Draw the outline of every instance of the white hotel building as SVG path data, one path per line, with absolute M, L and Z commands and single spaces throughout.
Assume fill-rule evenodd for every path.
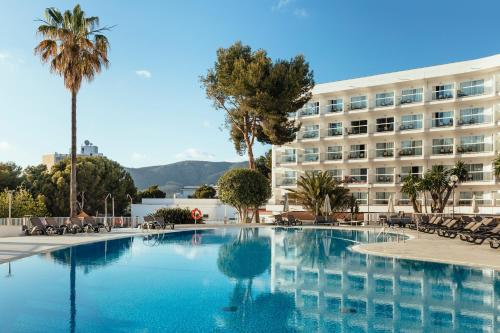
M 403 178 L 410 174 L 421 175 L 434 165 L 453 166 L 456 161 L 464 161 L 469 169 L 469 179 L 459 185 L 454 194 L 455 212 L 464 213 L 470 212 L 472 197 L 476 196 L 481 213 L 496 213 L 500 211 L 500 184 L 494 177 L 492 162 L 500 147 L 500 54 L 485 58 L 322 84 L 314 86 L 312 100 L 302 110 L 290 115 L 303 125 L 296 140 L 289 144 L 281 146 L 273 146 L 273 204 L 279 205 L 287 189 L 296 187 L 296 179 L 307 171 L 327 170 L 344 183 L 358 199 L 360 211 L 380 212 L 387 211 L 388 200 L 391 194 L 395 198 L 396 210 L 412 211 L 409 201 L 399 190 Z

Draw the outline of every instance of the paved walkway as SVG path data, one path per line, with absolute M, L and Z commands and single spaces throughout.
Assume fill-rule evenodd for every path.
M 353 247 L 354 251 L 372 255 L 377 255 L 389 257 L 456 264 L 481 268 L 490 268 L 500 271 L 500 250 L 491 249 L 486 243 L 480 246 L 471 244 L 455 239 L 449 239 L 405 229 L 405 234 L 412 238 L 404 242 L 377 243 L 357 245 Z M 114 229 L 111 233 L 83 234 L 55 236 L 40 236 L 0 237 L 0 264 L 39 253 L 51 251 L 69 246 L 144 234 L 147 232 L 136 229 L 123 228 L 125 229 Z M 189 225 L 177 226 L 175 230 L 152 231 L 151 233 L 166 233 L 199 228 L 230 227 L 270 227 L 265 225 L 246 224 L 242 225 Z M 367 227 L 347 227 L 344 229 L 369 230 L 379 231 L 381 228 Z M 307 228 L 315 226 L 304 226 Z

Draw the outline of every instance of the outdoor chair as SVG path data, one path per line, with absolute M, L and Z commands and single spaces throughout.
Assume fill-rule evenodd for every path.
M 48 228 L 49 226 L 55 229 L 57 234 L 61 235 L 65 233 L 66 231 L 66 226 L 62 225 L 60 225 L 54 217 L 45 217 L 45 221 Z
M 274 219 L 275 217 L 274 224 L 277 225 L 285 225 L 285 220 L 284 220 L 282 215 L 275 215 Z
M 452 234 L 451 233 L 451 232 L 458 229 L 461 229 L 460 225 L 459 220 L 455 219 L 452 219 L 447 222 L 447 223 L 442 225 L 441 227 L 437 228 L 437 234 L 442 237 L 447 237 Z
M 49 228 L 44 224 L 40 218 L 36 217 L 31 217 L 30 220 L 30 227 L 26 226 L 23 226 L 23 230 L 26 236 L 27 235 L 46 235 L 50 234 L 49 232 L 50 228 Z
M 170 222 L 165 221 L 165 220 L 163 217 L 159 216 L 157 217 L 156 218 L 156 226 L 158 226 L 160 228 L 165 229 L 168 227 L 173 230 L 175 226 L 175 224 Z
M 156 227 L 156 222 L 154 217 L 150 215 L 144 217 L 144 223 L 141 224 L 141 228 L 144 229 L 155 229 Z
M 111 232 L 111 225 L 107 225 L 107 226 L 103 223 L 98 222 L 94 217 L 89 216 L 84 218 L 83 224 L 86 229 L 87 232 L 93 231 L 97 233 L 98 231 L 99 233 L 100 229 L 104 229 L 108 232 Z
M 84 227 L 82 220 L 79 218 L 73 217 L 66 221 L 67 232 L 68 231 L 74 234 L 75 234 L 78 232 L 82 232 L 85 230 Z
M 294 225 L 293 226 L 301 225 L 302 227 L 302 221 L 297 219 L 292 215 L 288 215 L 288 225 L 290 226 Z
M 500 236 L 500 224 L 498 224 L 498 225 L 491 229 L 486 231 L 477 231 L 473 233 L 469 233 L 468 235 L 464 236 L 464 240 L 470 243 L 473 243 L 477 245 L 481 245 L 485 240 L 491 237 L 498 236 Z

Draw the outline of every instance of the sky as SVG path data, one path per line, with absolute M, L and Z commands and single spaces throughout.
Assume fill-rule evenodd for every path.
M 417 1 L 381 0 L 318 1 L 314 0 L 192 0 L 170 1 L 90 0 L 79 2 L 88 15 L 99 16 L 102 25 L 115 26 L 107 34 L 111 44 L 110 67 L 89 84 L 85 83 L 78 96 L 78 144 L 87 139 L 99 146 L 100 152 L 127 167 L 158 165 L 184 160 L 239 161 L 247 158 L 237 155 L 227 133 L 223 128 L 224 114 L 213 108 L 200 84 L 199 77 L 214 65 L 217 48 L 226 47 L 239 40 L 255 49 L 265 49 L 273 59 L 288 59 L 303 53 L 313 70 L 315 81 L 320 83 L 412 68 L 472 59 L 500 53 L 500 39 L 497 26 L 500 1 L 424 0 Z M 23 166 L 40 164 L 42 154 L 70 151 L 70 93 L 64 88 L 62 78 L 50 73 L 47 65 L 43 65 L 32 51 L 40 38 L 34 33 L 46 7 L 56 7 L 62 10 L 72 8 L 77 2 L 44 0 L 0 0 L 0 162 L 11 161 Z M 255 152 L 262 154 L 269 146 L 258 145 Z

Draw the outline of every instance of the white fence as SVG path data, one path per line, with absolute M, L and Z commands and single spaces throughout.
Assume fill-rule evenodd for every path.
M 95 218 L 97 221 L 106 225 L 110 225 L 115 228 L 134 228 L 143 222 L 143 218 L 139 217 L 123 217 L 97 217 Z M 0 218 L 0 226 L 31 226 L 30 217 L 23 217 L 21 218 Z M 69 217 L 53 217 L 57 222 L 59 226 L 64 224 L 68 221 Z

